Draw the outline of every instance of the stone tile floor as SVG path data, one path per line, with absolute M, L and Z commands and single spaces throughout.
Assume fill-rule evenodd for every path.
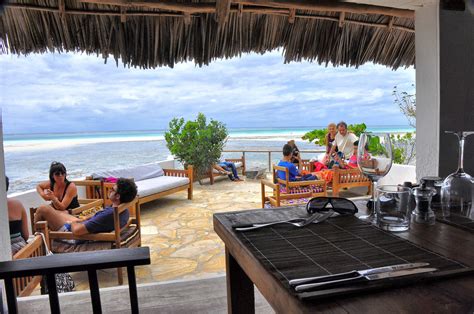
M 137 284 L 185 279 L 194 279 L 211 277 L 225 273 L 225 260 L 224 245 L 213 229 L 213 213 L 261 208 L 260 180 L 247 180 L 243 182 L 233 182 L 224 177 L 217 179 L 214 185 L 210 185 L 208 180 L 204 180 L 202 185 L 196 182 L 194 189 L 193 200 L 187 200 L 187 192 L 183 191 L 143 205 L 141 209 L 142 223 L 142 246 L 150 246 L 151 256 L 151 265 L 136 267 Z M 118 285 L 116 268 L 98 271 L 100 288 Z M 86 272 L 72 274 L 76 284 L 76 290 L 84 290 L 89 289 Z M 124 268 L 124 282 L 127 282 L 126 272 Z M 348 194 L 346 190 L 346 196 L 355 196 Z

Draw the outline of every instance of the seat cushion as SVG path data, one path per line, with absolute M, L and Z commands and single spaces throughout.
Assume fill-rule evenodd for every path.
M 151 195 L 157 193 L 165 191 L 178 187 L 189 184 L 189 179 L 190 178 L 186 177 L 160 176 L 162 177 L 153 178 L 145 180 L 137 181 L 135 182 L 138 189 L 138 193 L 139 197 L 143 197 Z
M 128 178 L 132 178 L 136 181 L 138 181 L 164 176 L 164 171 L 161 166 L 157 163 L 150 163 L 133 167 L 117 169 L 107 170 L 97 172 L 92 174 L 93 179 L 105 178 L 110 177 L 121 178 L 119 177 Z
M 86 241 L 79 244 L 68 243 L 61 240 L 52 240 L 52 253 L 62 253 L 81 252 L 103 250 L 107 249 L 111 249 L 115 247 L 115 242 L 95 241 Z M 137 225 L 132 224 L 126 228 L 121 230 L 120 239 L 121 237 L 121 247 L 128 247 L 137 246 L 140 242 L 140 234 Z

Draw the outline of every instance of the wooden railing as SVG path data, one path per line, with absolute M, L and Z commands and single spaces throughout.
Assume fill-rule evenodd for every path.
M 7 298 L 8 310 L 10 314 L 14 314 L 18 313 L 17 303 L 14 282 L 15 278 L 27 276 L 35 276 L 39 275 L 46 276 L 51 313 L 60 313 L 59 301 L 55 278 L 55 274 L 82 271 L 88 271 L 88 276 L 93 313 L 102 313 L 99 288 L 97 277 L 97 270 L 102 269 L 122 267 L 127 267 L 128 282 L 131 307 L 131 313 L 139 313 L 135 271 L 134 267 L 140 265 L 146 265 L 150 264 L 150 252 L 148 247 L 141 247 L 139 248 L 131 248 L 100 251 L 61 254 L 24 259 L 20 260 L 0 262 L 0 279 L 4 279 Z
M 248 164 L 245 158 L 246 158 L 246 153 L 267 153 L 268 155 L 268 171 L 270 171 L 272 166 L 272 153 L 277 153 L 282 156 L 282 150 L 260 150 L 256 149 L 258 150 L 223 150 L 223 153 L 241 153 L 245 162 L 246 166 Z M 322 149 L 318 149 L 320 150 L 301 150 L 298 152 L 303 153 L 323 153 L 326 151 Z

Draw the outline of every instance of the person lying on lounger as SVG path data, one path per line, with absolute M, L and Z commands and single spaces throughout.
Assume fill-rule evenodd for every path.
M 119 178 L 108 196 L 112 202 L 112 206 L 107 207 L 90 217 L 80 218 L 71 215 L 65 211 L 58 211 L 49 206 L 45 207 L 39 207 L 34 216 L 34 222 L 42 221 L 46 220 L 50 229 L 54 231 L 71 231 L 75 235 L 83 235 L 91 233 L 110 232 L 114 230 L 114 208 L 123 203 L 131 202 L 137 196 L 137 187 L 132 179 Z M 127 209 L 120 213 L 119 219 L 121 227 L 125 226 L 129 218 L 129 210 Z
M 228 175 L 229 179 L 232 181 L 243 181 L 238 175 L 236 165 L 232 162 L 225 161 L 221 161 L 217 164 L 213 164 L 213 168 L 220 172 L 222 174 Z M 228 170 L 230 169 L 231 171 Z

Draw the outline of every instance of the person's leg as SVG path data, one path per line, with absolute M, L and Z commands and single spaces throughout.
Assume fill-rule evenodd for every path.
M 81 220 L 69 214 L 65 211 L 59 211 L 48 205 L 41 205 L 37 210 L 34 216 L 34 222 L 43 221 L 47 221 L 50 229 L 54 231 L 58 230 L 68 221 L 76 221 Z
M 213 167 L 214 169 L 218 170 L 219 173 L 223 174 L 230 175 L 230 172 L 225 169 L 219 164 L 220 165 L 214 164 Z
M 239 177 L 237 171 L 235 164 L 232 162 L 226 162 L 226 165 L 232 170 L 232 174 L 233 174 L 235 180 L 242 181 Z

